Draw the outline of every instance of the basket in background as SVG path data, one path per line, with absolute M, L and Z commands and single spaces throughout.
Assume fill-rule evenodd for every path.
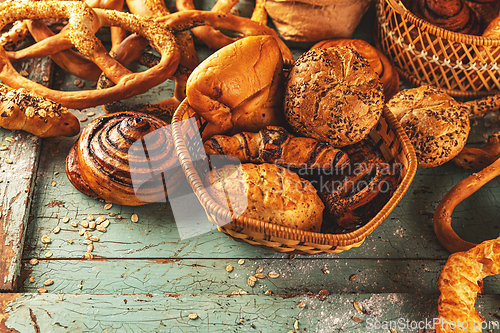
M 456 33 L 438 27 L 414 15 L 398 0 L 377 0 L 376 7 L 377 34 L 376 39 L 377 47 L 381 49 L 397 68 L 400 74 L 413 85 L 430 85 L 441 88 L 450 95 L 455 97 L 474 98 L 500 93 L 500 40 L 485 38 L 479 36 Z
M 196 150 L 204 147 L 192 147 L 188 143 L 193 135 L 200 135 L 198 129 L 204 128 L 204 121 L 198 117 L 185 99 L 175 112 L 172 123 L 173 136 L 176 149 L 182 168 L 193 190 L 206 212 L 209 220 L 219 226 L 221 221 L 233 221 L 218 227 L 219 231 L 238 241 L 282 253 L 307 255 L 329 253 L 337 253 L 360 245 L 364 240 L 389 214 L 401 199 L 408 188 L 416 172 L 417 164 L 414 149 L 400 124 L 388 109 L 384 108 L 383 114 L 377 126 L 370 134 L 371 138 L 388 163 L 399 163 L 402 167 L 402 179 L 399 186 L 389 200 L 373 219 L 356 229 L 345 233 L 331 234 L 298 230 L 266 222 L 239 216 L 235 218 L 232 213 L 215 202 L 205 188 L 203 180 L 193 162 L 192 156 L 200 156 Z M 187 122 L 190 118 L 195 120 Z

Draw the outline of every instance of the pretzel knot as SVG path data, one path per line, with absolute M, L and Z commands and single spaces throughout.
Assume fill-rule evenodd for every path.
M 13 67 L 4 49 L 0 47 L 0 79 L 5 83 L 13 88 L 22 87 L 31 90 L 44 97 L 60 103 L 69 108 L 81 109 L 105 104 L 119 99 L 131 97 L 140 94 L 161 83 L 173 75 L 177 68 L 180 58 L 180 53 L 173 34 L 167 25 L 157 24 L 156 20 L 148 20 L 135 15 L 112 10 L 92 9 L 82 2 L 50 1 L 37 1 L 33 2 L 19 1 L 0 2 L 0 29 L 12 22 L 25 19 L 69 18 L 68 27 L 61 32 L 34 45 L 38 50 L 40 55 L 47 55 L 74 47 L 98 66 L 116 85 L 109 88 L 96 91 L 56 91 L 35 83 L 28 79 L 21 76 Z M 105 26 L 117 26 L 145 37 L 153 48 L 162 56 L 157 65 L 143 72 L 133 73 L 108 54 L 107 50 L 95 35 L 96 30 Z

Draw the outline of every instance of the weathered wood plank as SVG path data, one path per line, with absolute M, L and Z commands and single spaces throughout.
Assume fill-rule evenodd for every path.
M 92 294 L 49 294 L 25 294 L 15 297 L 8 295 L 5 311 L 8 316 L 4 323 L 5 328 L 17 332 L 39 332 L 43 333 L 74 332 L 134 332 L 290 332 L 390 332 L 381 324 L 390 325 L 399 332 L 418 332 L 419 322 L 430 322 L 437 317 L 437 294 L 377 294 L 331 295 L 322 299 L 317 295 L 275 296 L 236 295 L 229 297 L 225 295 L 119 294 L 114 295 Z M 476 307 L 489 324 L 498 323 L 498 316 L 487 310 L 500 307 L 498 295 L 479 296 Z M 364 310 L 360 313 L 352 305 L 358 301 Z M 188 319 L 189 314 L 198 314 L 198 319 Z M 307 305 L 303 308 L 296 307 L 303 300 Z M 353 317 L 359 318 L 360 322 L 354 321 Z
M 324 289 L 328 290 L 333 294 L 366 293 L 438 293 L 437 280 L 445 260 L 333 259 L 247 259 L 241 266 L 236 259 L 210 259 L 206 258 L 188 259 L 157 259 L 145 260 L 130 259 L 122 260 L 41 260 L 35 266 L 26 262 L 23 268 L 24 283 L 21 292 L 36 292 L 48 278 L 54 280 L 54 284 L 46 288 L 52 293 L 144 293 L 152 291 L 168 294 L 209 293 L 220 294 L 230 294 L 236 291 L 243 290 L 249 293 L 262 294 L 268 289 L 277 294 L 299 294 L 308 291 L 316 293 Z M 489 294 L 500 294 L 500 276 L 492 276 L 484 280 L 484 293 Z M 262 273 L 266 276 L 257 278 L 254 287 L 249 287 L 248 278 L 255 275 L 259 267 L 263 268 Z M 269 272 L 279 272 L 279 278 L 269 278 Z M 228 265 L 234 266 L 231 272 L 225 271 Z M 356 274 L 356 280 L 349 279 Z
M 33 190 L 41 143 L 39 138 L 25 132 L 0 129 L 0 142 L 5 144 L 9 148 L 1 152 L 0 157 L 1 176 L 0 193 L 1 202 L 0 213 L 0 251 L 2 255 L 0 259 L 0 291 L 12 291 L 16 289 L 16 280 L 19 274 L 26 228 L 32 201 Z M 48 57 L 29 61 L 17 66 L 19 71 L 26 71 L 31 79 L 43 85 L 48 86 L 53 72 L 53 63 Z M 16 140 L 12 142 L 6 140 L 7 136 Z

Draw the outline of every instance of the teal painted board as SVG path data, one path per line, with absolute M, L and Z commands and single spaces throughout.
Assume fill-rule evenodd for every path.
M 378 332 L 389 333 L 389 324 L 398 332 L 416 332 L 437 317 L 437 294 L 399 294 L 315 295 L 298 295 L 293 297 L 244 295 L 210 295 L 126 294 L 105 295 L 99 294 L 49 294 L 18 294 L 2 295 L 6 320 L 2 323 L 9 332 L 38 333 L 81 332 L 117 333 L 160 332 L 272 332 L 276 333 L 299 332 L 329 333 L 334 332 Z M 476 306 L 492 329 L 494 323 L 498 323 L 499 318 L 485 308 L 500 308 L 500 299 L 495 296 L 479 296 Z M 354 308 L 354 302 L 359 302 L 362 308 L 361 313 Z M 190 314 L 197 314 L 197 319 L 189 319 Z M 297 307 L 301 302 L 305 302 L 305 307 Z
M 64 260 L 43 259 L 34 265 L 24 261 L 23 270 L 24 283 L 20 291 L 25 292 L 35 292 L 48 279 L 52 279 L 54 284 L 48 287 L 49 292 L 58 293 L 141 293 L 152 292 L 168 294 L 185 294 L 196 293 L 229 294 L 241 290 L 254 294 L 264 294 L 268 289 L 277 294 L 299 294 L 309 291 L 316 293 L 325 289 L 333 294 L 398 292 L 396 293 L 438 293 L 437 280 L 445 260 L 343 259 L 311 259 L 307 258 L 285 259 L 247 259 L 240 265 L 236 259 L 193 258 L 195 259 L 152 259 Z M 484 279 L 484 294 L 500 294 L 500 276 L 491 276 Z M 250 287 L 248 279 L 258 273 L 260 266 L 263 270 L 257 276 L 254 286 Z M 276 272 L 280 275 L 276 279 L 269 276 L 269 272 Z M 228 273 L 227 266 L 232 265 L 232 270 Z
M 0 232 L 0 291 L 13 291 L 17 289 L 24 243 L 32 200 L 33 191 L 41 146 L 41 139 L 23 131 L 13 131 L 0 128 L 0 144 L 4 147 L 0 149 Z M 54 65 L 50 58 L 45 57 L 24 62 L 16 65 L 16 70 L 27 72 L 30 79 L 45 86 L 49 85 L 53 76 Z

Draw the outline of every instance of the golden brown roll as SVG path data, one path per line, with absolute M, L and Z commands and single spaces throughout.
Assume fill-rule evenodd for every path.
M 298 58 L 289 73 L 285 88 L 285 116 L 292 129 L 303 136 L 314 138 L 327 143 L 335 147 L 340 147 L 356 143 L 365 138 L 378 121 L 381 115 L 384 104 L 384 97 L 380 80 L 378 75 L 365 58 L 349 47 L 332 47 L 325 49 L 317 49 L 309 50 Z
M 369 63 L 379 76 L 383 87 L 385 99 L 387 101 L 396 93 L 399 91 L 399 77 L 397 71 L 384 54 L 379 50 L 364 40 L 356 39 L 330 39 L 321 41 L 315 44 L 311 49 L 318 48 L 326 48 L 336 46 L 347 46 L 352 48 L 358 52 L 367 59 Z
M 428 86 L 421 86 L 417 88 L 402 90 L 386 104 L 401 124 L 415 149 L 419 168 L 425 168 L 438 166 L 454 158 L 462 149 L 466 142 L 470 128 L 468 115 L 454 99 L 439 89 Z
M 279 46 L 275 38 L 270 36 L 251 36 L 239 40 L 217 51 L 201 63 L 198 67 L 194 69 L 187 82 L 186 95 L 189 103 L 196 113 L 205 119 L 208 123 L 203 132 L 203 141 L 216 134 L 233 134 L 243 131 L 255 132 L 269 125 L 283 125 L 282 89 L 284 77 L 283 70 L 283 60 Z
M 311 184 L 294 173 L 286 169 L 273 164 L 266 163 L 262 164 L 254 164 L 249 163 L 238 165 L 227 165 L 219 169 L 214 169 L 206 175 L 206 183 L 209 193 L 216 202 L 223 206 L 230 204 L 231 211 L 237 215 L 301 230 L 319 232 L 322 224 L 324 205 Z
M 152 116 L 140 113 L 128 112 L 121 112 L 102 116 L 95 119 L 84 128 L 80 137 L 66 159 L 66 172 L 69 179 L 76 188 L 83 193 L 93 197 L 97 196 L 109 202 L 124 205 L 136 206 L 166 200 L 167 192 L 174 189 L 183 175 L 181 170 L 178 166 L 178 160 L 174 148 L 172 135 L 168 129 L 168 124 Z

